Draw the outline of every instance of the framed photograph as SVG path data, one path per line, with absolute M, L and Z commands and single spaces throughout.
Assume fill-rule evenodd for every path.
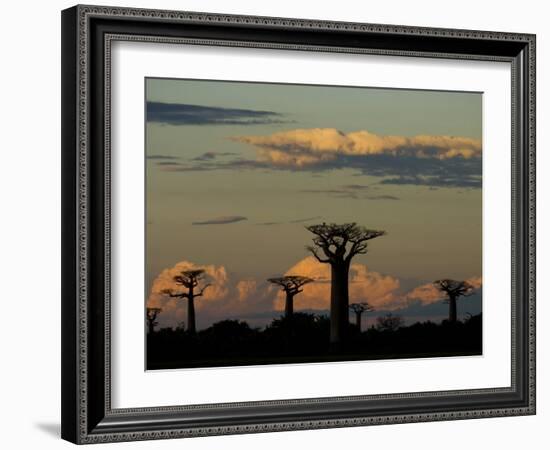
M 535 35 L 91 6 L 76 6 L 62 12 L 62 185 L 63 189 L 62 372 L 62 437 L 76 444 L 535 414 Z

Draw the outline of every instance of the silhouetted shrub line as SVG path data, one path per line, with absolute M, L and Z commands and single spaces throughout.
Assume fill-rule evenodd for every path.
M 471 316 L 464 320 L 453 323 L 444 320 L 440 325 L 430 321 L 404 326 L 399 316 L 389 315 L 379 319 L 375 325 L 362 332 L 353 323 L 348 326 L 348 341 L 344 347 L 335 352 L 330 343 L 330 322 L 328 316 L 297 312 L 290 317 L 283 316 L 274 320 L 264 329 L 252 328 L 246 321 L 224 320 L 196 333 L 190 333 L 182 328 L 164 328 L 148 334 L 147 365 L 149 369 L 284 363 L 403 358 L 433 357 L 482 354 L 482 314 Z

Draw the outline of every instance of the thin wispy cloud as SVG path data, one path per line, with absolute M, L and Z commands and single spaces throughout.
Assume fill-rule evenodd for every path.
M 317 220 L 323 218 L 320 216 L 312 216 L 314 217 L 309 217 L 301 219 L 297 219 L 289 221 L 289 223 L 302 223 L 309 222 L 313 220 Z
M 372 196 L 369 196 L 363 197 L 367 200 L 389 200 L 393 201 L 396 200 L 400 200 L 400 198 L 392 195 L 376 195 Z
M 172 172 L 202 172 L 206 171 L 229 170 L 235 171 L 260 169 L 265 170 L 271 170 L 272 168 L 270 165 L 259 161 L 242 159 L 241 158 L 229 161 L 216 161 L 211 159 L 209 160 L 195 161 L 191 163 L 183 163 L 175 164 L 168 168 L 164 168 L 161 170 Z
M 222 216 L 204 220 L 192 222 L 192 225 L 221 225 L 230 224 L 247 220 L 247 217 L 234 215 L 236 216 Z
M 287 221 L 273 221 L 269 222 L 257 223 L 257 225 L 269 226 L 273 225 L 292 224 L 306 223 L 315 220 L 323 219 L 322 218 L 321 216 L 312 216 L 314 217 L 310 217 L 298 219 Z
M 220 157 L 230 156 L 234 156 L 238 154 L 237 153 L 231 152 L 218 152 L 208 151 L 210 152 L 206 152 L 201 155 L 191 159 L 193 161 L 209 161 L 214 160 Z
M 299 192 L 304 193 L 321 194 L 339 198 L 344 198 L 358 200 L 399 200 L 398 197 L 391 195 L 367 195 L 366 192 L 369 192 L 369 186 L 365 185 L 360 185 L 353 184 L 349 185 L 345 185 L 338 188 L 330 189 L 305 189 Z
M 289 123 L 284 118 L 282 114 L 272 111 L 216 107 L 191 104 L 173 103 L 153 102 L 147 102 L 146 118 L 147 122 L 171 125 L 247 125 L 270 124 Z
M 401 176 L 382 180 L 379 184 L 394 185 L 407 185 L 426 186 L 431 188 L 444 187 L 453 187 L 476 188 L 481 187 L 482 180 L 480 175 L 462 175 L 447 174 L 443 175 L 423 176 Z
M 159 154 L 153 154 L 151 155 L 147 155 L 147 157 L 146 158 L 150 160 L 178 160 L 179 158 L 175 156 Z
M 167 160 L 168 161 L 159 161 L 155 164 L 158 166 L 163 167 L 176 167 L 180 164 L 179 163 L 175 161 L 171 161 Z

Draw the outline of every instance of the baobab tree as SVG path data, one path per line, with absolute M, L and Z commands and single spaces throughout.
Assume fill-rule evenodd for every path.
M 303 291 L 302 287 L 314 281 L 313 279 L 304 276 L 294 275 L 288 275 L 283 277 L 269 278 L 267 281 L 280 286 L 286 295 L 285 306 L 285 317 L 290 318 L 293 314 L 293 302 L 294 296 Z
M 188 310 L 187 317 L 188 322 L 187 329 L 190 334 L 195 334 L 196 332 L 195 313 L 194 300 L 204 295 L 204 291 L 211 285 L 209 283 L 204 285 L 197 293 L 195 290 L 204 277 L 205 271 L 202 269 L 197 269 L 195 270 L 189 270 L 181 271 L 179 275 L 174 276 L 173 280 L 176 285 L 186 289 L 184 292 L 167 289 L 163 290 L 162 293 L 171 297 L 183 299 L 187 299 Z
M 151 335 L 154 331 L 155 326 L 159 324 L 156 320 L 158 315 L 162 310 L 161 308 L 153 307 L 147 307 L 146 311 L 146 315 L 148 328 L 148 331 Z
M 457 319 L 457 302 L 458 298 L 472 295 L 474 291 L 474 286 L 465 281 L 460 281 L 449 279 L 441 279 L 433 282 L 436 288 L 443 292 L 447 295 L 447 300 L 449 304 L 449 323 L 456 323 Z
M 376 327 L 379 331 L 394 332 L 400 328 L 404 325 L 404 320 L 398 315 L 394 315 L 390 313 L 381 317 L 377 317 L 376 322 Z
M 348 313 L 349 299 L 348 280 L 351 261 L 354 256 L 367 253 L 369 240 L 385 235 L 385 231 L 368 229 L 355 223 L 339 224 L 331 224 L 324 223 L 308 226 L 305 228 L 316 236 L 312 239 L 315 245 L 306 247 L 319 262 L 329 264 L 331 268 L 331 292 L 330 315 L 330 341 L 334 348 L 344 340 L 349 321 Z
M 359 303 L 354 303 L 349 305 L 350 310 L 355 314 L 356 321 L 356 325 L 358 328 L 359 332 L 361 332 L 361 324 L 362 314 L 366 312 L 374 311 L 374 308 L 366 302 L 363 302 Z

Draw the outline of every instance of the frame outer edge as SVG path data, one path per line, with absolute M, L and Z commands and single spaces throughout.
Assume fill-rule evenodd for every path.
M 63 157 L 62 206 L 63 246 L 62 281 L 62 437 L 75 443 L 91 443 L 262 432 L 431 421 L 535 414 L 535 247 L 535 173 L 535 35 L 527 34 L 354 23 L 316 20 L 229 15 L 100 6 L 79 5 L 62 12 L 63 39 L 62 48 L 62 153 Z M 89 21 L 93 17 L 122 17 L 153 21 L 184 23 L 240 24 L 256 28 L 273 27 L 280 30 L 312 28 L 322 30 L 373 32 L 408 35 L 507 41 L 524 44 L 528 54 L 528 62 L 523 86 L 527 105 L 523 119 L 527 137 L 522 141 L 527 163 L 523 166 L 527 180 L 523 194 L 528 206 L 528 276 L 523 279 L 529 293 L 528 298 L 521 299 L 527 304 L 528 333 L 523 336 L 528 337 L 527 354 L 524 359 L 528 374 L 528 400 L 524 406 L 455 412 L 349 418 L 327 419 L 303 422 L 282 422 L 243 426 L 202 427 L 161 431 L 135 431 L 105 434 L 98 430 L 89 430 L 88 415 L 88 387 L 87 372 L 88 356 L 87 321 L 89 294 L 88 265 L 89 238 L 88 233 L 88 195 L 89 183 L 88 150 L 89 107 L 88 103 Z
M 77 25 L 78 7 L 62 10 L 61 17 L 62 28 L 61 69 L 62 117 L 61 136 L 62 167 L 61 220 L 62 262 L 61 275 L 62 279 L 61 300 L 62 304 L 61 331 L 61 437 L 73 443 L 78 442 L 78 357 L 78 314 L 77 257 L 76 246 L 78 238 L 77 233 L 77 156 L 76 152 L 77 142 L 77 113 L 78 109 L 77 94 L 78 90 L 77 83 Z

